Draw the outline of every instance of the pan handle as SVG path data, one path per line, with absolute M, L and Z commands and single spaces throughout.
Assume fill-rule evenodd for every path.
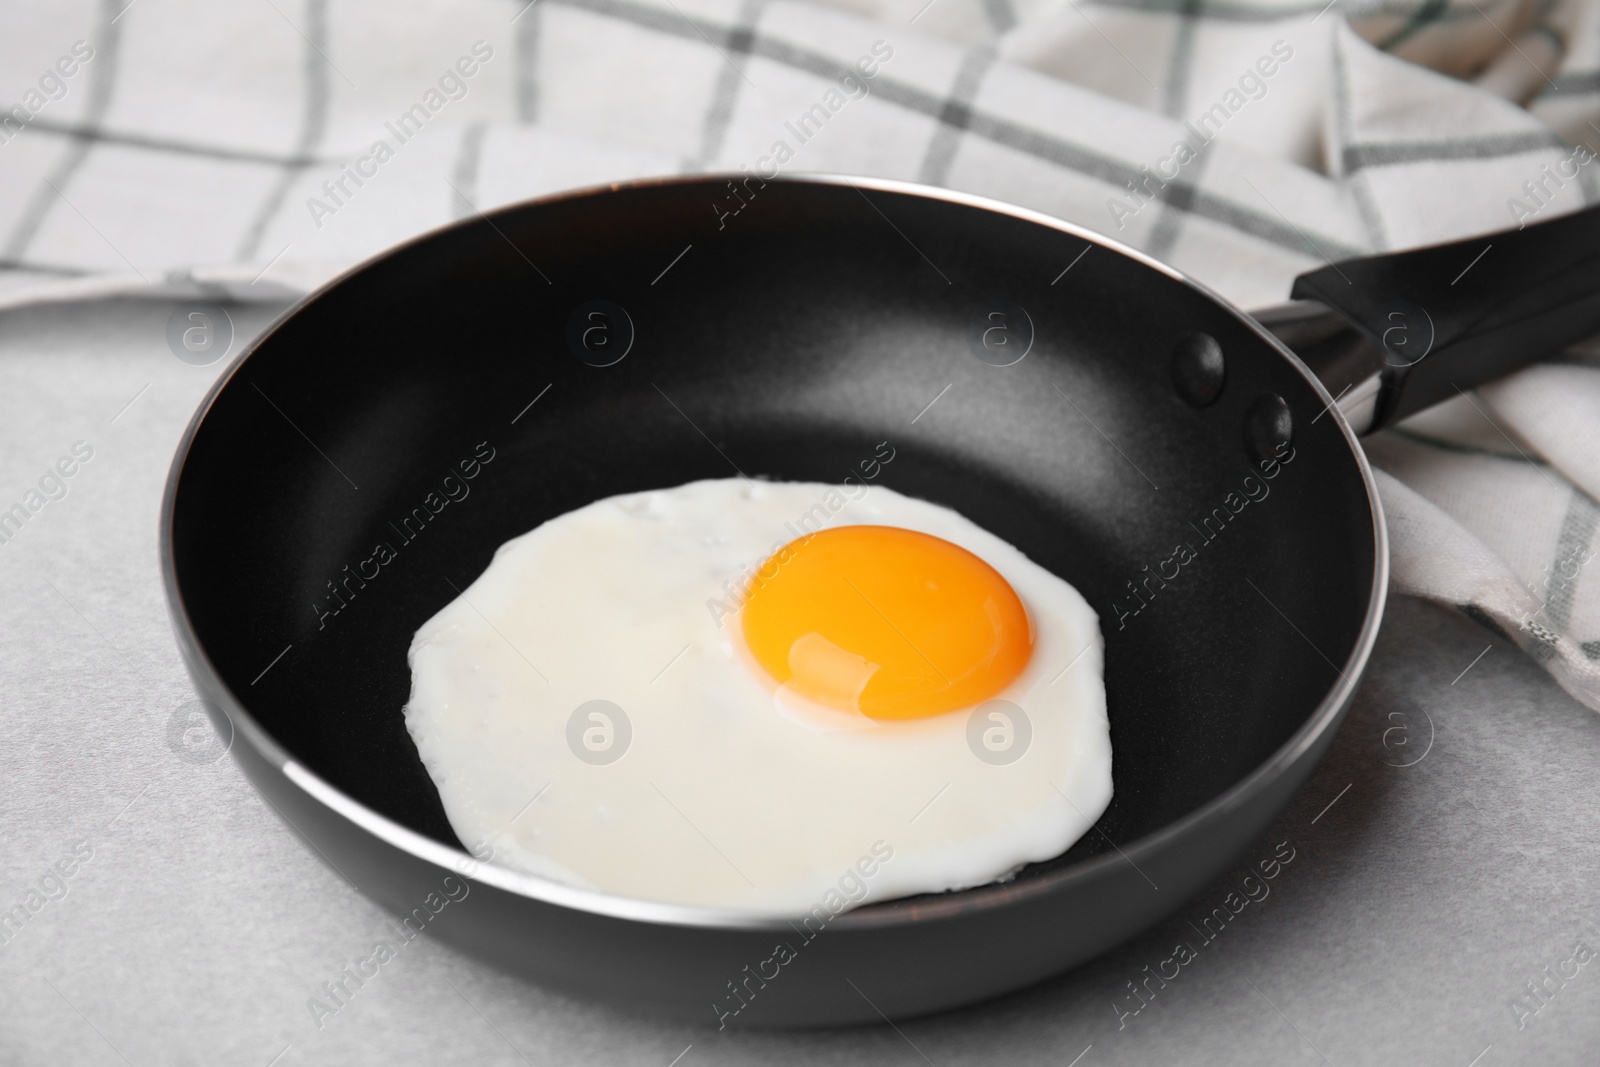
M 1337 382 L 1322 374 L 1328 387 L 1371 393 L 1371 421 L 1357 432 L 1376 430 L 1600 332 L 1600 205 L 1565 216 L 1469 240 L 1343 261 L 1297 277 L 1291 297 L 1323 304 L 1356 329 L 1340 342 L 1325 334 L 1309 344 L 1310 352 L 1261 315 L 1262 321 L 1321 373 L 1318 363 L 1328 364 Z

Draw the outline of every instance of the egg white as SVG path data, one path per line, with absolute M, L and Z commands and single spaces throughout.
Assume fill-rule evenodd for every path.
M 1112 797 L 1111 756 L 1097 615 L 1073 587 L 954 511 L 886 489 L 726 479 L 608 498 L 556 518 L 501 546 L 485 573 L 416 632 L 409 654 L 413 683 L 405 721 L 455 831 L 467 846 L 510 868 L 629 898 L 796 916 L 839 896 L 840 875 L 853 867 L 872 874 L 847 881 L 849 904 L 981 885 L 1064 851 L 1093 825 Z M 909 721 L 879 721 L 821 708 L 778 690 L 745 650 L 735 606 L 746 575 L 795 534 L 824 523 L 893 525 L 939 536 L 982 557 L 1012 585 L 1028 610 L 1036 644 L 1027 668 L 999 697 L 1024 708 L 1033 736 L 1022 758 L 1001 766 L 979 759 L 968 742 L 969 710 Z M 602 766 L 583 761 L 568 745 L 568 723 L 576 708 L 596 698 L 612 702 L 626 713 L 632 736 L 622 757 Z M 857 866 L 876 846 L 892 859 Z

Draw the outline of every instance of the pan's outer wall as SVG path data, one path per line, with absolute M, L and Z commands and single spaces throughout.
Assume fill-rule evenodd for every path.
M 1167 915 L 1226 868 L 1275 815 L 1328 746 L 1372 647 L 1386 583 L 1386 553 L 1372 480 L 1351 434 L 1317 382 L 1253 323 L 1170 270 L 1050 220 L 972 198 L 888 182 L 774 182 L 727 235 L 710 225 L 725 178 L 659 182 L 519 206 L 421 239 L 356 271 L 304 302 L 242 356 L 202 408 L 178 453 L 163 512 L 163 556 L 175 629 L 207 708 L 236 732 L 235 755 L 260 790 L 345 878 L 401 916 L 469 868 L 401 722 L 409 634 L 479 573 L 497 545 L 546 519 L 605 495 L 727 474 L 725 452 L 756 475 L 831 481 L 888 435 L 898 451 L 881 484 L 960 509 L 1081 589 L 1103 619 L 1116 795 L 1094 834 L 1006 885 L 874 905 L 836 918 L 730 1025 L 841 1023 L 930 1011 L 1011 990 L 1090 957 Z M 429 931 L 526 976 L 622 1004 L 716 1023 L 713 1007 L 793 933 L 634 907 L 529 879 L 478 872 L 468 899 L 440 910 Z M 321 588 L 482 437 L 495 454 L 469 500 L 447 512 L 340 616 L 319 617 Z M 1229 516 L 1219 509 L 1254 469 L 1240 427 L 1263 396 L 1282 396 L 1296 420 L 1295 455 L 1264 499 Z M 570 312 L 596 296 L 626 304 L 640 333 L 630 357 L 609 369 L 580 364 L 562 340 Z M 1198 410 L 1174 394 L 1168 354 L 1197 328 L 1216 336 L 1228 356 L 1228 380 L 1217 402 Z M 1029 357 L 1009 369 L 978 360 L 967 337 L 990 305 L 1027 305 L 1037 336 Z M 1226 529 L 1135 615 L 1128 588 L 1210 512 Z M 501 425 L 546 385 L 552 394 L 513 432 Z M 677 255 L 677 290 L 649 279 Z M 943 410 L 911 419 L 947 383 Z
M 1132 850 L 1132 863 L 1099 861 L 1067 887 L 1017 896 L 1010 904 L 920 922 L 860 930 L 825 930 L 807 944 L 787 929 L 716 929 L 629 920 L 545 903 L 471 878 L 467 855 L 449 866 L 428 861 L 367 831 L 292 781 L 253 736 L 238 735 L 231 753 L 255 786 L 338 873 L 401 920 L 425 913 L 428 895 L 464 897 L 428 918 L 426 933 L 523 977 L 620 1008 L 727 1028 L 808 1027 L 857 1024 L 920 1015 L 980 1001 L 1019 989 L 1084 962 L 1158 921 L 1192 897 L 1262 834 L 1325 753 L 1351 703 L 1349 693 L 1326 728 L 1283 769 L 1228 805 L 1213 808 L 1181 832 Z M 774 954 L 776 942 L 800 946 L 796 957 L 772 983 L 751 983 L 757 994 L 739 1015 L 723 1017 L 733 1002 L 726 985 L 743 982 Z M 212 688 L 210 671 L 186 648 L 190 670 L 212 719 L 222 728 L 241 711 L 231 697 Z M 1107 989 L 1108 1003 L 1123 993 Z M 404 937 L 397 924 L 392 944 Z

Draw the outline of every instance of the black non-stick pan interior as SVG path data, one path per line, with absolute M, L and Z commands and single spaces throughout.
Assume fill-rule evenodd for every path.
M 874 482 L 956 509 L 1078 587 L 1102 618 L 1116 795 L 1095 833 L 1042 871 L 1155 831 L 1228 788 L 1280 746 L 1321 702 L 1356 643 L 1371 593 L 1375 549 L 1372 511 L 1348 442 L 1310 380 L 1235 312 L 1159 268 L 1018 215 L 881 187 L 782 181 L 746 188 L 747 207 L 718 224 L 731 192 L 717 179 L 661 183 L 514 207 L 411 243 L 344 279 L 284 320 L 236 369 L 199 426 L 177 490 L 172 541 L 180 593 L 206 654 L 260 724 L 301 763 L 368 807 L 441 842 L 458 844 L 403 725 L 411 634 L 482 572 L 498 545 L 559 514 L 612 494 L 730 476 L 839 482 L 890 448 Z M 1174 388 L 1173 353 L 1200 331 L 1219 343 L 1227 368 L 1220 397 L 1198 408 Z M 1262 479 L 1244 425 L 1261 397 L 1281 397 L 1294 419 L 1293 457 Z M 980 339 L 998 321 L 1028 354 L 1006 367 Z M 609 366 L 568 334 L 578 313 L 611 333 L 586 342 L 623 359 Z M 1151 578 L 1182 544 L 1194 554 L 1165 585 Z M 609 635 L 619 665 L 635 654 L 626 631 Z

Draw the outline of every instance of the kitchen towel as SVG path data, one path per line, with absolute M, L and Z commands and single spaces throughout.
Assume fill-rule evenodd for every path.
M 282 302 L 386 246 L 451 220 L 559 189 L 664 173 L 830 171 L 914 180 L 996 197 L 1091 227 L 1166 261 L 1248 308 L 1282 301 L 1295 274 L 1342 257 L 1482 234 L 1571 211 L 1600 198 L 1600 0 L 780 0 L 460 0 L 400 6 L 368 0 L 76 0 L 6 5 L 0 34 L 0 307 L 114 296 Z M 1600 349 L 1579 347 L 1368 439 L 1392 538 L 1394 589 L 1454 606 L 1515 640 L 1577 699 L 1600 711 L 1600 545 Z

